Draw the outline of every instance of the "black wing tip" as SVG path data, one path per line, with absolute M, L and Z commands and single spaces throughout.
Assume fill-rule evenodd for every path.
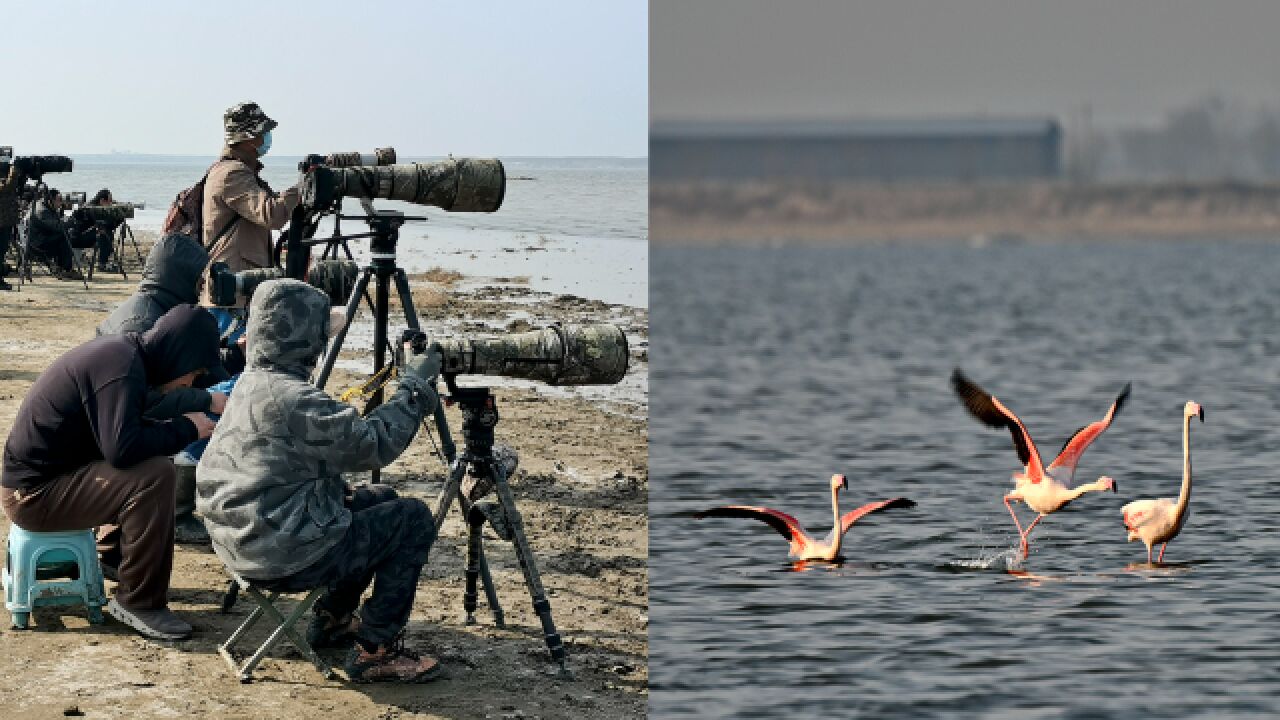
M 1132 382 L 1127 382 L 1117 397 L 1115 401 L 1116 410 L 1117 414 L 1127 401 L 1131 393 Z
M 899 497 L 891 500 L 885 505 L 885 509 L 895 508 L 901 508 L 903 509 L 917 507 L 917 502 L 905 497 Z

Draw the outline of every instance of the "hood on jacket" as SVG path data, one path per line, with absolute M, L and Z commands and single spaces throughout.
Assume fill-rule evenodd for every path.
M 149 385 L 154 386 L 162 385 L 195 370 L 220 367 L 219 344 L 220 336 L 216 321 L 210 313 L 201 307 L 189 304 L 183 304 L 174 307 L 158 319 L 151 329 L 137 335 Z
M 161 291 L 169 294 L 179 303 L 196 303 L 198 299 L 197 285 L 201 275 L 209 261 L 207 252 L 197 241 L 186 235 L 174 233 L 166 235 L 155 244 L 145 260 L 139 292 L 154 294 Z
M 306 378 L 314 368 L 327 343 L 330 304 L 327 295 L 304 282 L 291 279 L 277 279 L 262 283 L 254 292 L 250 305 L 247 332 L 247 368 L 276 370 Z

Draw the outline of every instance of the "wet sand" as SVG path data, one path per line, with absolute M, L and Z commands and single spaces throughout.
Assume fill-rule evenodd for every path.
M 646 711 L 648 598 L 647 549 L 647 311 L 529 290 L 516 278 L 507 283 L 473 282 L 464 276 L 415 275 L 412 285 L 424 326 L 437 331 L 441 325 L 469 332 L 514 330 L 555 317 L 570 322 L 608 319 L 625 327 L 632 350 L 633 368 L 621 387 L 564 390 L 503 382 L 496 391 L 502 414 L 497 436 L 520 450 L 521 467 L 512 484 L 560 631 L 569 649 L 572 680 L 547 674 L 552 666 L 512 548 L 487 532 L 487 552 L 507 618 L 507 629 L 497 630 L 482 600 L 476 626 L 463 626 L 462 602 L 465 537 L 455 509 L 447 518 L 420 584 L 408 632 L 408 646 L 443 659 L 448 678 L 421 686 L 361 685 L 325 680 L 285 641 L 260 665 L 255 683 L 243 686 L 233 678 L 215 648 L 250 611 L 243 599 L 229 616 L 217 613 L 227 577 L 213 552 L 178 546 L 170 605 L 196 628 L 193 639 L 178 643 L 149 642 L 109 618 L 105 626 L 90 626 L 79 608 L 36 611 L 31 630 L 16 631 L 0 620 L 0 682 L 13 690 L 0 703 L 6 717 L 63 717 L 71 709 L 88 717 L 397 717 L 492 718 L 541 717 L 609 718 L 642 717 Z M 27 388 L 55 356 L 92 337 L 95 325 L 136 287 L 135 267 L 127 282 L 116 275 L 96 277 L 89 289 L 36 274 L 36 284 L 0 296 L 0 437 L 6 436 Z M 407 453 L 382 475 L 403 494 L 424 498 L 432 507 L 445 472 L 430 440 L 421 433 Z M 351 368 L 371 367 L 367 351 L 358 348 L 359 323 L 329 387 L 334 394 L 358 381 Z M 461 416 L 449 409 L 450 426 L 458 437 Z M 340 666 L 342 653 L 325 653 L 330 662 Z M 0 517 L 0 534 L 7 537 L 8 523 Z

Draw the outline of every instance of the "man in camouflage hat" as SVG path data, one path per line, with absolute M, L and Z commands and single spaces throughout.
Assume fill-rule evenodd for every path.
M 209 263 L 225 262 L 233 272 L 270 266 L 272 258 L 272 230 L 279 230 L 285 225 L 299 201 L 299 189 L 295 186 L 277 194 L 260 175 L 263 166 L 259 159 L 267 153 L 271 145 L 271 133 L 278 123 L 265 114 L 255 102 L 241 102 L 224 112 L 224 146 L 219 161 L 212 166 L 205 182 L 203 205 L 203 239 L 209 251 Z M 215 314 L 224 333 L 231 322 L 243 319 L 240 314 L 217 310 Z M 207 287 L 202 294 L 201 304 L 211 305 Z M 234 341 L 240 333 L 236 332 L 227 339 Z

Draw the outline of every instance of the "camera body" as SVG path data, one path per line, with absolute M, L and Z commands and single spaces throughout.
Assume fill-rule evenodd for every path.
M 83 191 L 70 191 L 62 193 L 64 207 L 70 207 L 74 205 L 84 205 L 87 200 L 87 193 Z
M 216 306 L 233 307 L 249 300 L 258 286 L 265 281 L 287 277 L 286 272 L 278 268 L 258 268 L 233 273 L 225 262 L 215 262 L 210 267 L 207 280 L 211 303 Z M 326 260 L 314 263 L 307 273 L 305 281 L 328 296 L 332 307 L 345 306 L 355 286 L 359 269 L 353 261 Z

